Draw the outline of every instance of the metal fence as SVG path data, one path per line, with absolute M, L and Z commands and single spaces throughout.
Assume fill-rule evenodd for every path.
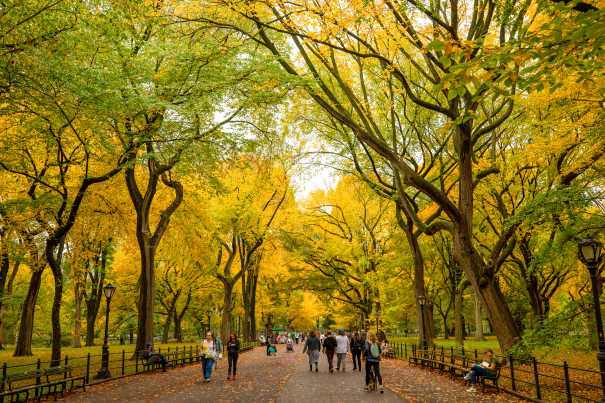
M 108 367 L 112 377 L 104 379 L 93 379 L 102 366 L 102 353 L 94 354 L 88 353 L 82 356 L 65 356 L 61 361 L 61 366 L 70 367 L 72 376 L 84 376 L 86 386 L 141 373 L 149 370 L 149 366 L 145 365 L 146 360 L 142 358 L 142 354 L 135 354 L 135 349 L 123 349 L 119 351 L 110 351 Z M 170 348 L 159 348 L 156 352 L 164 355 L 171 366 L 179 366 L 190 365 L 201 361 L 200 345 L 184 345 Z M 31 362 L 16 364 L 3 363 L 1 367 L 2 375 L 2 383 L 0 387 L 0 393 L 4 393 L 7 389 L 7 382 L 11 374 L 17 374 L 29 371 L 42 371 L 51 367 L 51 361 L 38 359 Z M 37 377 L 18 382 L 12 385 L 15 391 L 30 386 L 43 384 L 41 377 Z M 240 351 L 245 352 L 259 345 L 258 341 L 252 342 L 241 342 Z M 0 396 L 0 403 L 5 403 L 5 396 Z M 7 401 L 12 400 L 7 397 Z M 224 352 L 225 346 L 222 346 Z
M 605 392 L 601 384 L 600 371 L 569 366 L 566 360 L 561 364 L 538 361 L 535 357 L 524 358 L 516 357 L 511 354 L 507 356 L 496 356 L 498 361 L 505 364 L 500 370 L 499 388 L 505 392 L 530 401 L 543 402 L 600 402 Z M 429 361 L 423 361 L 422 358 L 429 358 L 432 362 L 443 362 L 449 364 L 456 362 L 464 362 L 470 365 L 480 362 L 479 350 L 475 349 L 432 347 L 425 351 L 413 344 L 399 343 L 392 343 L 388 357 L 396 359 L 407 360 L 411 357 L 418 358 L 417 362 L 428 367 L 435 368 Z

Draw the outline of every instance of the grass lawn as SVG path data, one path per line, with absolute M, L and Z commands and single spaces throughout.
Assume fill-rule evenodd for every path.
M 569 366 L 597 370 L 598 368 L 597 351 L 591 351 L 567 349 L 559 349 L 555 351 L 539 350 L 535 352 L 536 359 L 545 363 L 562 364 L 565 360 Z M 486 336 L 486 341 L 477 341 L 470 337 L 464 341 L 464 349 L 472 353 L 476 348 L 480 357 L 485 349 L 490 348 L 494 351 L 496 355 L 501 355 L 501 350 L 499 345 L 495 336 Z M 388 339 L 390 343 L 405 343 L 409 346 L 413 344 L 417 344 L 417 337 L 393 337 Z M 435 338 L 435 345 L 439 347 L 443 346 L 445 348 L 456 347 L 456 343 L 454 338 L 445 339 L 441 338 Z
M 37 368 L 36 367 L 39 358 L 41 368 L 48 368 L 51 355 L 51 351 L 50 347 L 32 347 L 33 356 L 25 357 L 13 357 L 14 346 L 7 345 L 4 350 L 0 351 L 0 365 L 7 365 L 7 373 L 20 372 Z M 63 364 L 66 357 L 68 365 L 72 367 L 74 372 L 79 374 L 85 373 L 88 359 L 88 355 L 90 352 L 90 368 L 89 372 L 91 377 L 99 370 L 101 362 L 101 357 L 102 347 L 100 346 L 84 347 L 80 348 L 66 347 L 62 347 L 62 356 Z M 109 346 L 110 354 L 110 369 L 113 376 L 122 374 L 122 356 L 124 356 L 124 374 L 134 373 L 136 369 L 136 362 L 132 359 L 135 348 L 135 345 L 121 345 L 117 344 Z M 172 343 L 167 344 L 155 343 L 155 350 L 164 353 L 169 351 L 173 352 L 177 349 L 182 352 L 185 347 L 187 355 L 191 346 L 194 355 L 197 349 L 197 343 L 180 343 L 182 344 Z

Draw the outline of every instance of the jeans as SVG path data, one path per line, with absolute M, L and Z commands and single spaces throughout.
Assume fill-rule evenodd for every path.
M 325 351 L 329 365 L 329 370 L 332 371 L 333 369 L 333 365 L 334 351 Z
M 346 359 L 346 353 L 337 353 L 337 367 L 340 371 L 341 368 L 344 372 L 345 368 L 346 364 L 345 365 Z
M 351 350 L 353 361 L 354 369 L 358 369 L 361 370 L 361 350 L 360 350 L 354 349 L 356 350 Z
M 370 379 L 370 371 L 371 369 L 374 373 L 378 381 L 379 385 L 382 385 L 382 379 L 379 366 L 380 362 L 371 362 L 366 360 L 366 386 L 369 385 Z
M 214 363 L 214 359 L 202 357 L 202 368 L 204 376 L 204 379 L 209 379 L 211 376 L 212 371 Z
M 470 375 L 471 385 L 476 385 L 477 376 L 489 376 L 493 375 L 491 371 L 490 370 L 479 365 L 473 365 L 471 368 Z
M 229 352 L 228 355 L 228 375 L 236 375 L 237 366 L 238 354 L 237 352 Z

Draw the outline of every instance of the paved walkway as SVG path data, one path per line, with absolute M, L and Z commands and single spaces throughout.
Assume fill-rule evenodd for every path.
M 319 373 L 309 371 L 307 357 L 302 351 L 302 345 L 296 345 L 294 353 L 287 353 L 281 344 L 277 356 L 267 357 L 264 349 L 260 348 L 240 355 L 237 381 L 226 381 L 226 360 L 220 361 L 218 370 L 213 373 L 211 384 L 203 382 L 200 364 L 171 370 L 166 373 L 157 372 L 128 377 L 90 387 L 85 393 L 80 391 L 67 396 L 63 401 L 72 402 L 270 402 L 284 403 L 305 402 L 386 402 L 510 402 L 515 400 L 505 394 L 467 394 L 463 384 L 424 370 L 409 366 L 406 362 L 389 360 L 381 364 L 386 389 L 384 394 L 363 392 L 364 372 L 351 372 L 351 361 L 347 361 L 348 371 L 329 374 L 325 356 L 320 357 Z

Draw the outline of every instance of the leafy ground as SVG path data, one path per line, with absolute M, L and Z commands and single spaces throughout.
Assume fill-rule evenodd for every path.
M 87 392 L 75 392 L 64 399 L 69 402 L 90 402 L 130 401 L 193 402 L 205 401 L 222 402 L 275 402 L 279 403 L 302 402 L 366 402 L 370 403 L 423 402 L 510 402 L 517 400 L 503 393 L 471 394 L 465 392 L 466 386 L 444 376 L 440 377 L 401 361 L 387 360 L 381 364 L 386 390 L 384 394 L 368 393 L 363 390 L 364 372 L 352 372 L 351 358 L 347 358 L 347 371 L 329 374 L 325 355 L 320 355 L 319 372 L 308 372 L 307 355 L 301 354 L 302 345 L 295 346 L 295 353 L 287 353 L 284 346 L 280 345 L 276 356 L 267 357 L 263 348 L 259 348 L 241 355 L 237 381 L 226 381 L 226 362 L 222 360 L 210 383 L 203 383 L 200 364 L 171 370 L 166 373 L 157 372 L 108 382 L 88 388 Z

